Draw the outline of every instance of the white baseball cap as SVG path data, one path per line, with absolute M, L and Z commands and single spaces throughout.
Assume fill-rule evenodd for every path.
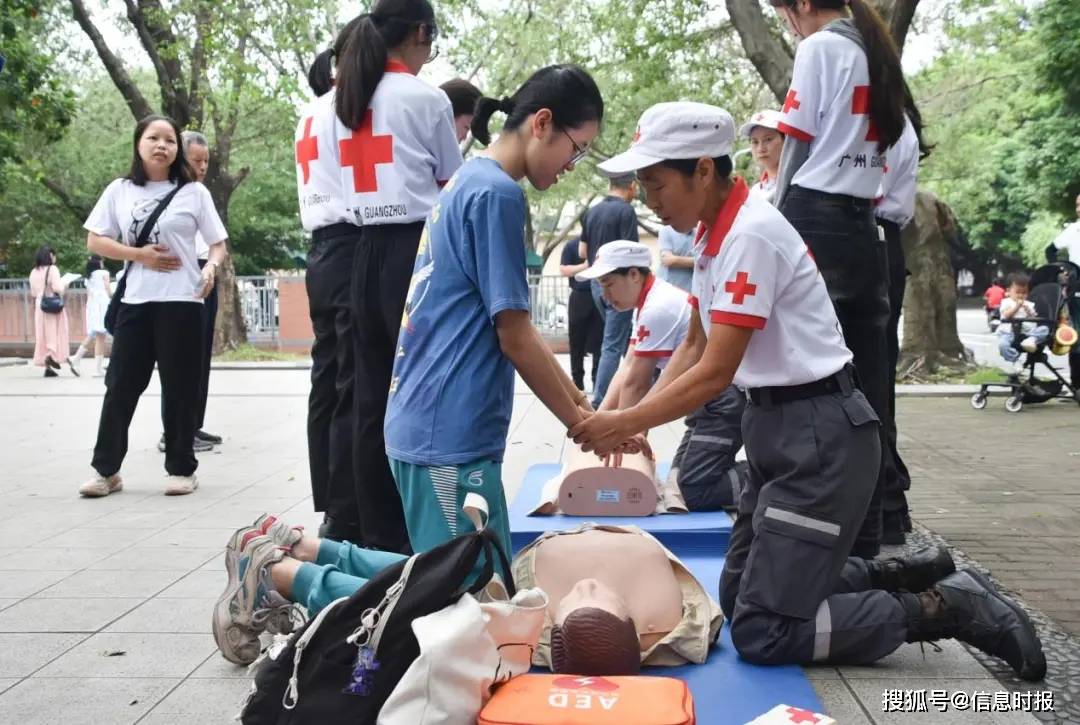
M 650 249 L 644 244 L 627 240 L 616 240 L 603 245 L 598 251 L 594 262 L 588 269 L 575 275 L 576 280 L 583 281 L 597 279 L 618 269 L 633 267 L 641 267 L 650 268 L 652 264 L 652 255 Z
M 666 160 L 713 158 L 730 155 L 734 144 L 734 123 L 730 113 L 719 107 L 702 103 L 681 101 L 660 103 L 652 106 L 642 114 L 630 149 L 598 165 L 600 171 L 609 176 L 624 175 Z
M 779 111 L 771 110 L 763 110 L 756 113 L 745 123 L 739 128 L 739 135 L 744 138 L 749 138 L 754 127 L 761 126 L 769 129 L 778 130 L 780 122 L 783 120 L 783 116 Z

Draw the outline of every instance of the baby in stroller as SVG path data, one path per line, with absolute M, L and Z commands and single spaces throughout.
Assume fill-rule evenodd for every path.
M 1080 317 L 1080 267 L 1070 262 L 1058 262 L 1038 268 L 1029 278 L 1025 275 L 1010 276 L 1008 296 L 1001 303 L 1001 322 L 998 329 L 999 349 L 1005 359 L 1015 364 L 1015 370 L 1005 383 L 985 383 L 970 401 L 976 409 L 985 408 L 991 389 L 1004 389 L 1010 394 L 1004 405 L 1009 412 L 1018 412 L 1025 403 L 1041 403 L 1056 398 L 1071 400 L 1080 404 L 1080 391 L 1074 374 L 1072 382 L 1066 380 L 1050 362 L 1049 354 L 1070 355 L 1070 364 L 1078 350 L 1076 324 Z M 1053 379 L 1040 379 L 1036 374 L 1036 366 L 1041 366 L 1053 374 Z

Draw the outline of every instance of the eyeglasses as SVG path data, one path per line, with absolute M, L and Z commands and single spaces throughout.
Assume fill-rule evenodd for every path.
M 589 146 L 581 147 L 565 129 L 560 129 L 571 142 L 574 154 L 567 163 L 567 165 L 575 165 L 588 154 Z

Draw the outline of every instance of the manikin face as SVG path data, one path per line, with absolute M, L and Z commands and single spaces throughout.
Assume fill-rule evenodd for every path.
M 167 173 L 170 166 L 176 158 L 178 150 L 178 140 L 171 124 L 162 120 L 156 120 L 148 125 L 139 140 L 138 151 L 144 166 L 148 173 L 155 171 Z
M 560 175 L 573 170 L 578 159 L 587 150 L 599 131 L 599 124 L 595 121 L 589 121 L 576 128 L 561 129 L 554 124 L 550 110 L 545 108 L 538 111 L 523 124 L 528 141 L 525 153 L 526 159 L 526 177 L 537 190 L 546 190 L 556 183 Z
M 561 600 L 554 619 L 555 624 L 562 625 L 569 614 L 575 610 L 583 608 L 596 608 L 615 615 L 620 619 L 630 619 L 629 609 L 625 601 L 613 590 L 595 579 L 583 579 L 577 583 L 565 597 Z
M 603 292 L 603 297 L 617 310 L 621 312 L 633 309 L 637 304 L 645 280 L 637 269 L 632 269 L 626 274 L 610 273 L 599 278 L 599 282 Z
M 647 205 L 660 218 L 662 223 L 672 227 L 681 233 L 691 232 L 696 226 L 706 205 L 708 188 L 716 181 L 712 159 L 701 159 L 693 174 L 688 176 L 674 169 L 657 164 L 641 170 L 637 173 L 638 180 L 645 192 Z
M 209 161 L 209 151 L 207 147 L 199 144 L 191 144 L 186 151 L 186 157 L 194 172 L 196 181 L 200 182 L 204 181 L 207 173 Z
M 770 176 L 775 176 L 779 168 L 780 156 L 783 145 L 783 137 L 779 131 L 761 126 L 756 126 L 751 130 L 750 139 L 750 146 L 753 158 Z

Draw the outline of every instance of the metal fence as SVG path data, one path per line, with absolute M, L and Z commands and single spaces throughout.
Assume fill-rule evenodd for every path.
M 237 276 L 237 284 L 241 309 L 247 330 L 249 341 L 253 343 L 276 343 L 278 338 L 280 315 L 278 292 L 278 276 Z

